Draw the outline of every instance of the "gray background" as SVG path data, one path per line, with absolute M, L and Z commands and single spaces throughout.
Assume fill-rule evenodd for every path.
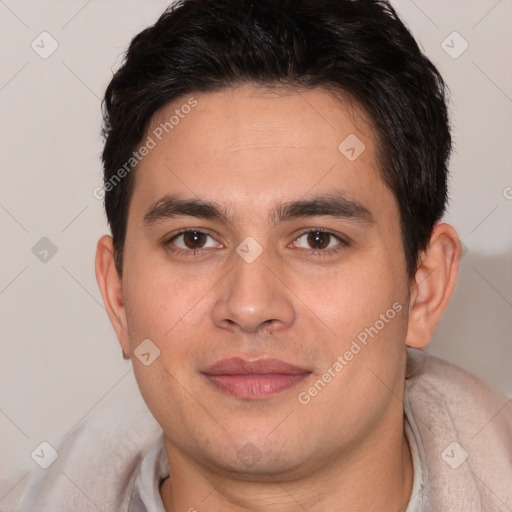
M 12 510 L 35 464 L 29 454 L 44 440 L 55 446 L 70 429 L 123 388 L 134 389 L 130 363 L 123 360 L 96 286 L 93 265 L 96 241 L 107 229 L 101 202 L 93 197 L 93 189 L 101 184 L 100 98 L 129 39 L 156 19 L 169 2 L 160 0 L 144 1 L 84 0 L 46 1 L 0 0 L 0 33 L 3 63 L 0 69 L 1 145 L 2 165 L 0 195 L 0 219 L 3 249 L 0 273 L 1 343 L 0 358 L 0 511 Z M 453 300 L 428 350 L 466 368 L 512 398 L 512 77 L 509 52 L 512 47 L 512 0 L 428 0 L 398 0 L 393 2 L 427 53 L 440 70 L 450 87 L 455 150 L 451 165 L 451 201 L 446 220 L 456 227 L 467 250 L 462 260 L 459 282 Z M 59 46 L 46 60 L 39 55 L 54 44 L 42 31 L 47 31 Z M 47 242 L 38 242 L 46 236 L 58 250 L 53 256 Z M 465 40 L 469 46 L 459 57 Z

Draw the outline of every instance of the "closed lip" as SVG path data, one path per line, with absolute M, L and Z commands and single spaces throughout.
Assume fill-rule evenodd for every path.
M 297 385 L 309 376 L 312 372 L 308 370 L 277 359 L 265 358 L 250 361 L 236 357 L 218 361 L 201 372 L 218 390 L 241 399 L 252 400 L 264 399 L 285 391 Z
M 303 375 L 312 373 L 310 370 L 296 366 L 278 359 L 268 358 L 264 358 L 250 361 L 237 357 L 219 360 L 200 372 L 206 375 L 270 375 L 274 374 L 283 375 Z

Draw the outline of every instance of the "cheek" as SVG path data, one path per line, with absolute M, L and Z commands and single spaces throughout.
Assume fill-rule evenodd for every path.
M 373 325 L 391 308 L 389 315 L 394 321 L 396 311 L 391 309 L 396 302 L 405 310 L 406 287 L 403 276 L 394 270 L 385 255 L 368 252 L 364 254 L 356 254 L 328 272 L 311 277 L 303 275 L 295 279 L 291 287 L 297 295 L 316 316 L 316 322 L 319 328 L 324 327 L 326 332 L 339 345 L 350 341 L 361 331 Z
M 202 316 L 211 286 L 208 276 L 196 279 L 184 276 L 179 270 L 170 271 L 170 266 L 161 260 L 157 261 L 142 257 L 135 257 L 127 267 L 127 279 L 124 288 L 125 299 L 132 336 L 137 337 L 144 336 L 165 341 L 179 325 L 197 324 L 198 318 Z
M 190 403 L 190 394 L 195 395 L 195 382 L 190 379 L 195 370 L 194 366 L 197 354 L 205 344 L 208 327 L 204 317 L 209 307 L 207 299 L 209 286 L 191 283 L 178 275 L 171 275 L 166 269 L 149 263 L 141 264 L 133 274 L 136 278 L 126 284 L 125 297 L 132 350 L 134 354 L 132 360 L 135 376 L 143 398 L 159 423 L 163 425 L 181 425 L 187 413 L 180 404 Z M 142 340 L 150 339 L 157 348 L 158 356 L 147 366 L 138 359 L 136 350 Z
M 342 357 L 343 369 L 330 391 L 352 404 L 354 411 L 360 410 L 363 415 L 370 407 L 381 408 L 389 399 L 390 389 L 397 397 L 401 395 L 401 378 L 405 362 L 405 341 L 407 330 L 407 292 L 403 276 L 390 271 L 391 266 L 385 258 L 370 258 L 335 274 L 322 287 L 322 297 L 318 296 L 316 312 L 335 334 L 327 340 L 325 347 L 332 365 Z

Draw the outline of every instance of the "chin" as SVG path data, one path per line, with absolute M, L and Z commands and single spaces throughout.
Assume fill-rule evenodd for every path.
M 231 473 L 241 480 L 253 481 L 270 482 L 277 480 L 284 481 L 292 480 L 303 474 L 309 473 L 311 469 L 307 463 L 312 459 L 313 453 L 298 452 L 297 446 L 303 446 L 298 440 L 295 444 L 289 436 L 277 437 L 271 440 L 263 436 L 258 438 L 254 436 L 252 441 L 247 438 L 237 442 L 235 447 L 232 442 L 227 446 L 221 449 L 222 442 L 216 445 L 220 448 L 207 455 L 209 464 L 222 472 Z

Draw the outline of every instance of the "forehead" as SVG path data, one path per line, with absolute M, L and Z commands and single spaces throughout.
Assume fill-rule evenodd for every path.
M 135 191 L 153 201 L 165 193 L 180 193 L 188 196 L 209 197 L 226 204 L 239 202 L 246 206 L 258 201 L 260 209 L 265 199 L 269 206 L 276 201 L 297 199 L 311 193 L 328 193 L 335 188 L 349 195 L 357 194 L 359 200 L 370 199 L 378 194 L 390 195 L 380 176 L 375 131 L 367 115 L 355 103 L 320 88 L 304 91 L 263 89 L 247 85 L 205 94 L 192 94 L 173 101 L 154 116 L 146 135 L 154 141 L 154 146 L 139 164 L 135 176 Z
M 150 125 L 147 133 L 160 132 L 163 138 L 179 137 L 183 140 L 192 137 L 188 142 L 201 144 L 201 150 L 232 156 L 244 153 L 251 149 L 258 150 L 260 156 L 275 148 L 274 154 L 281 146 L 293 148 L 297 151 L 316 150 L 338 150 L 340 135 L 357 132 L 372 147 L 374 142 L 374 131 L 369 117 L 364 110 L 346 95 L 336 94 L 322 88 L 300 90 L 279 88 L 273 89 L 245 85 L 205 94 L 192 94 L 178 99 L 157 112 Z M 196 106 L 189 109 L 192 97 Z

